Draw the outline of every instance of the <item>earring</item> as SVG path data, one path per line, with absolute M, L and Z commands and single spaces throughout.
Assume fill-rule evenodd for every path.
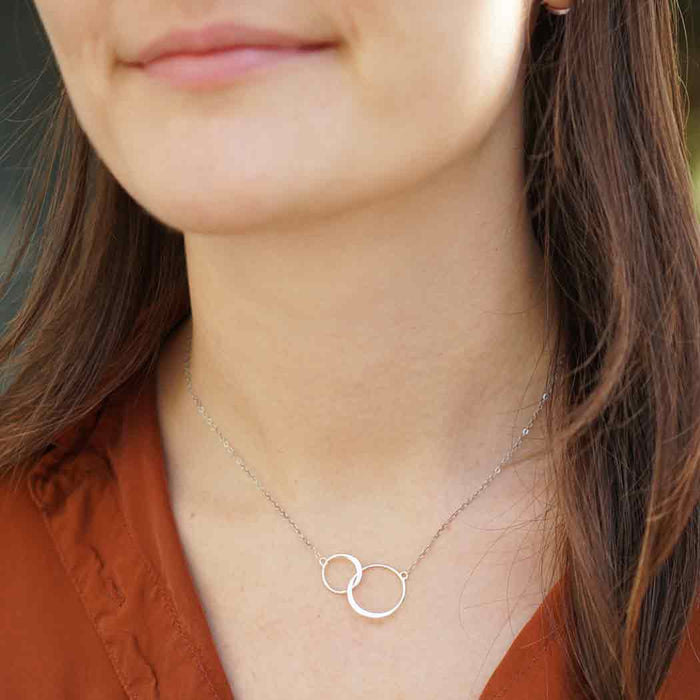
M 571 7 L 561 9 L 559 8 L 554 8 L 549 5 L 548 0 L 542 0 L 541 3 L 543 7 L 551 14 L 560 16 L 565 15 L 571 11 Z

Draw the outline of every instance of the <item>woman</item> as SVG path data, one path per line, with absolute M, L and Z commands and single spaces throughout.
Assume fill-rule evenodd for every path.
M 700 467 L 700 257 L 683 136 L 684 110 L 675 46 L 677 9 L 665 0 L 439 1 L 372 0 L 111 3 L 104 0 L 36 0 L 63 81 L 52 125 L 27 198 L 23 228 L 3 292 L 30 257 L 34 230 L 42 230 L 31 285 L 0 346 L 6 386 L 0 401 L 0 460 L 3 470 L 1 686 L 11 698 L 527 698 L 690 699 L 700 685 L 698 586 Z

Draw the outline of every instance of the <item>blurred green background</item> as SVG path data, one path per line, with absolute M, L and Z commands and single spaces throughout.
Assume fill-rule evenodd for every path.
M 688 50 L 683 68 L 687 73 L 687 84 L 691 107 L 691 112 L 688 125 L 688 137 L 691 154 L 691 163 L 694 174 L 696 201 L 700 212 L 700 2 L 696 0 L 685 0 L 686 5 L 684 15 Z

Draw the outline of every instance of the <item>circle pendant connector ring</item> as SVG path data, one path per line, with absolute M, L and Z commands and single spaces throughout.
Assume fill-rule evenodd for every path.
M 346 554 L 336 554 L 329 557 L 320 558 L 322 569 L 322 579 L 326 588 L 335 594 L 345 594 L 350 605 L 355 612 L 361 616 L 374 619 L 387 617 L 395 612 L 404 601 L 406 594 L 406 581 L 409 574 L 405 571 L 400 572 L 387 564 L 371 564 L 363 567 L 358 559 L 352 555 Z M 386 611 L 378 612 L 370 611 L 361 607 L 354 598 L 353 590 L 361 582 L 363 571 L 371 568 L 383 568 L 389 570 L 400 580 L 402 587 L 401 597 L 394 607 Z M 346 589 L 334 589 L 328 582 L 325 574 L 327 563 L 336 558 L 344 558 L 350 561 L 355 568 L 355 572 L 350 579 Z

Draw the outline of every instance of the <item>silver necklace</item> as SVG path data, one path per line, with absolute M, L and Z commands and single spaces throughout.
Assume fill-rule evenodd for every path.
M 517 439 L 485 480 L 443 523 L 420 554 L 408 568 L 400 571 L 386 564 L 376 563 L 363 566 L 357 557 L 346 553 L 339 553 L 324 557 L 302 532 L 294 521 L 262 485 L 256 476 L 250 471 L 241 457 L 208 414 L 199 398 L 193 391 L 190 364 L 192 345 L 192 333 L 190 332 L 187 354 L 184 363 L 184 371 L 188 389 L 198 412 L 209 426 L 217 435 L 224 447 L 251 479 L 255 482 L 256 486 L 290 524 L 300 538 L 314 553 L 321 567 L 321 576 L 324 586 L 333 593 L 346 596 L 351 608 L 361 616 L 369 618 L 384 618 L 394 613 L 404 601 L 406 594 L 406 582 L 411 572 L 427 553 L 433 544 L 446 528 L 492 481 L 501 472 L 503 467 L 511 458 L 529 432 L 542 408 L 550 396 L 556 377 L 556 370 L 547 391 L 542 394 L 538 404 L 530 420 Z M 370 611 L 361 607 L 354 598 L 353 591 L 360 582 L 364 571 L 372 568 L 383 568 L 393 573 L 400 581 L 402 590 L 399 601 L 390 609 L 379 612 Z M 354 566 L 355 571 L 344 590 L 331 587 L 326 578 L 326 566 L 335 559 L 346 559 Z

